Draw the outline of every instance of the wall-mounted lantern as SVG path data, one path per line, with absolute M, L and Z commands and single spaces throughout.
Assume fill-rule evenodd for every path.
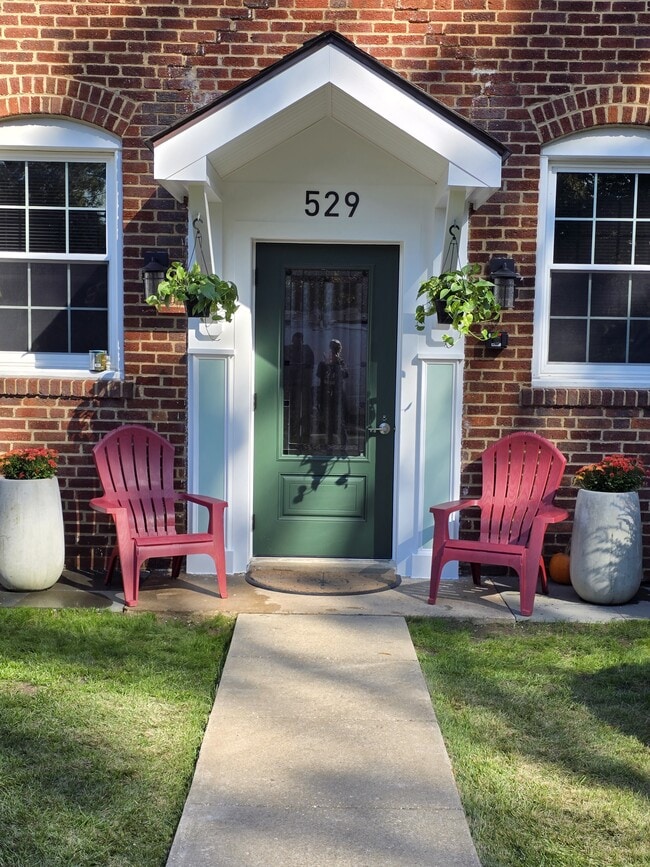
M 140 272 L 144 290 L 144 295 L 145 299 L 151 295 L 156 294 L 158 286 L 163 280 L 169 265 L 169 257 L 166 251 L 155 250 L 144 252 L 144 265 Z
M 495 257 L 490 260 L 488 267 L 489 273 L 489 278 L 494 284 L 494 292 L 495 298 L 502 308 L 506 309 L 510 309 L 514 307 L 515 297 L 515 282 L 521 280 L 520 276 L 516 271 L 514 259 L 503 257 Z

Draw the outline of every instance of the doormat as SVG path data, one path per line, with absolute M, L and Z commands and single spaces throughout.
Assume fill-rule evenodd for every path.
M 360 595 L 380 592 L 398 587 L 401 579 L 392 567 L 371 565 L 359 568 L 354 565 L 330 567 L 307 564 L 303 566 L 293 565 L 289 568 L 262 566 L 252 566 L 245 576 L 248 583 L 262 589 L 290 594 L 324 596 Z

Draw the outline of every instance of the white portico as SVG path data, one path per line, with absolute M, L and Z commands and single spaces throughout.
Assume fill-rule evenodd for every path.
M 363 455 L 337 455 L 335 481 L 319 461 L 316 479 L 332 481 L 331 492 L 344 491 L 351 521 L 361 522 L 379 506 L 389 508 L 387 549 L 401 576 L 428 574 L 431 527 L 428 505 L 456 496 L 459 483 L 463 348 L 446 348 L 435 328 L 421 335 L 415 331 L 413 315 L 419 283 L 442 267 L 453 223 L 460 227 L 460 252 L 465 249 L 469 206 L 479 207 L 501 184 L 501 164 L 507 153 L 497 141 L 412 86 L 335 33 L 326 33 L 154 139 L 155 178 L 179 200 L 187 199 L 189 248 L 193 249 L 193 226 L 200 227 L 203 250 L 215 271 L 238 285 L 241 305 L 233 322 L 217 334 L 213 326 L 190 320 L 189 480 L 193 490 L 226 498 L 228 572 L 244 571 L 256 549 L 252 515 L 263 469 L 255 459 L 262 429 L 277 437 L 279 460 L 283 460 L 281 423 L 261 419 L 253 403 L 263 379 L 255 356 L 278 323 L 261 321 L 267 308 L 259 304 L 261 293 L 275 291 L 255 279 L 259 245 L 285 245 L 288 267 L 297 248 L 335 250 L 340 259 L 348 245 L 368 258 L 370 279 L 382 265 L 372 263 L 372 246 L 393 251 L 398 265 L 394 281 L 394 307 L 384 302 L 378 288 L 369 320 L 389 316 L 394 336 L 390 407 L 383 392 L 381 412 L 391 419 L 390 446 L 376 447 L 391 464 L 391 484 L 379 473 L 355 484 Z M 269 498 L 268 509 L 280 508 L 280 528 L 298 527 L 297 521 L 316 520 L 315 513 L 282 513 L 284 493 Z M 340 322 L 337 327 L 362 346 L 373 337 L 357 337 L 360 325 Z M 330 338 L 320 325 L 306 324 L 313 344 Z M 292 492 L 297 469 L 279 473 L 288 492 Z M 356 395 L 350 412 L 358 420 L 363 399 Z M 354 534 L 354 525 L 341 522 L 341 533 Z M 328 286 L 337 270 L 321 271 Z M 373 369 L 372 353 L 358 367 Z M 203 571 L 205 563 L 188 563 L 189 570 Z M 373 423 L 371 397 L 365 419 Z M 287 286 L 295 273 L 287 267 Z M 283 390 L 280 369 L 277 391 Z M 280 347 L 277 366 L 284 364 Z

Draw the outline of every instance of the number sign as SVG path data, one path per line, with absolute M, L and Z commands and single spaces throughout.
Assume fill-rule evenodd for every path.
M 331 190 L 323 193 L 319 190 L 306 190 L 305 195 L 305 214 L 310 217 L 321 215 L 325 217 L 338 217 L 345 216 L 352 218 L 360 202 L 360 195 L 354 191 L 349 191 L 344 194 L 342 199 L 338 192 Z

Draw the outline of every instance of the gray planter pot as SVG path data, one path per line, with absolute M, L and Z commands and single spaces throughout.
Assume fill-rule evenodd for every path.
M 591 491 L 580 489 L 577 496 L 571 543 L 571 582 L 578 595 L 585 601 L 600 604 L 622 604 L 630 600 L 638 592 L 642 578 L 642 541 L 639 496 L 637 492 L 612 493 Z
M 0 477 L 0 584 L 7 590 L 30 591 L 42 590 L 52 586 L 60 577 L 64 567 L 64 530 L 60 492 L 57 478 L 25 480 L 10 480 Z

